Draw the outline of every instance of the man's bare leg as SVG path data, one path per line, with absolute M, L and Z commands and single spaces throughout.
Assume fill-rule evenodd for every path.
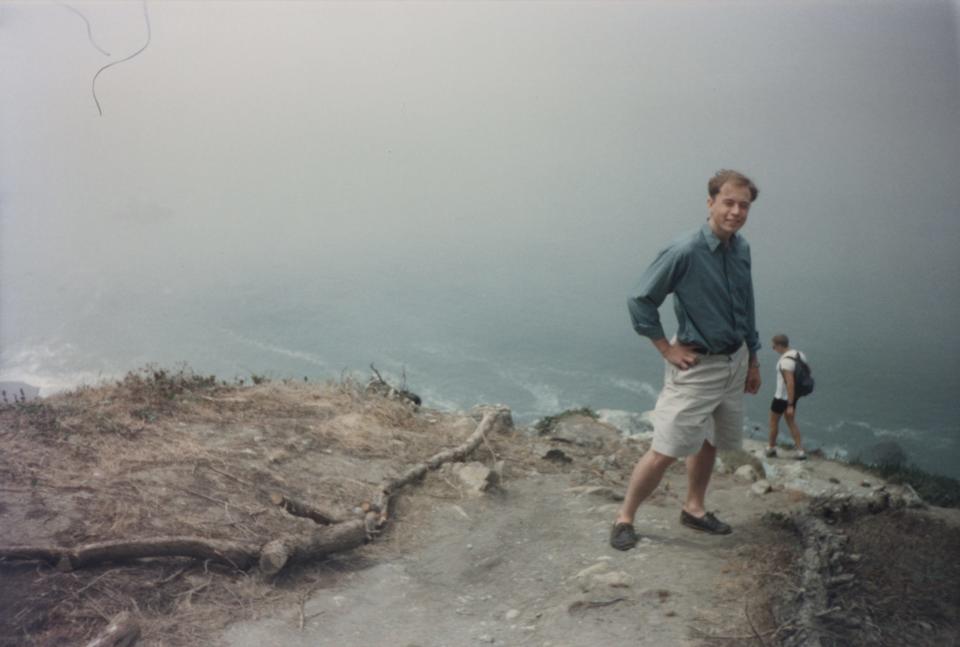
M 797 450 L 803 452 L 802 440 L 798 426 L 795 419 L 795 415 L 786 414 L 785 417 L 786 423 L 789 429 Z
M 686 501 L 683 507 L 684 510 L 695 517 L 702 517 L 705 513 L 705 496 L 712 474 L 717 452 L 716 447 L 705 440 L 700 450 L 695 454 L 687 457 L 686 462 L 688 481 L 688 487 Z
M 659 484 L 665 472 L 677 459 L 649 449 L 641 458 L 634 467 L 624 500 L 618 515 L 616 523 L 622 523 L 633 524 L 636 511 L 641 503 L 649 497 Z
M 771 411 L 769 418 L 769 429 L 768 448 L 775 448 L 778 434 L 781 415 Z

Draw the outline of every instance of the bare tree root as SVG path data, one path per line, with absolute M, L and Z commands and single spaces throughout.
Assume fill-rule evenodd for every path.
M 487 433 L 503 422 L 509 411 L 504 409 L 499 409 L 486 412 L 475 430 L 464 443 L 454 448 L 439 452 L 429 459 L 408 469 L 398 478 L 384 481 L 372 505 L 368 505 L 366 522 L 368 531 L 375 534 L 381 531 L 388 521 L 392 496 L 403 487 L 424 477 L 428 471 L 437 469 L 446 462 L 462 461 L 484 441 Z

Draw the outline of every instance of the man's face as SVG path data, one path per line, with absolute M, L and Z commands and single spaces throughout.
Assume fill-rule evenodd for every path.
M 708 198 L 707 204 L 709 213 L 708 223 L 715 235 L 722 240 L 727 240 L 745 224 L 751 204 L 751 194 L 748 186 L 739 186 L 726 181 L 715 197 Z

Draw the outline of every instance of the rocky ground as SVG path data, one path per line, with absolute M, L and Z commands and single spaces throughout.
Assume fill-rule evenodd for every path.
M 141 645 L 419 645 L 685 645 L 872 644 L 955 644 L 960 573 L 950 557 L 960 548 L 958 511 L 927 507 L 907 488 L 887 485 L 848 466 L 818 457 L 796 462 L 788 449 L 766 460 L 758 443 L 720 458 L 707 503 L 734 528 L 734 534 L 718 538 L 688 530 L 678 520 L 685 479 L 683 465 L 672 467 L 659 491 L 638 512 L 639 546 L 625 553 L 608 547 L 608 533 L 633 463 L 648 448 L 649 426 L 642 416 L 604 412 L 561 416 L 539 429 L 511 427 L 503 418 L 464 462 L 448 463 L 399 491 L 387 526 L 365 546 L 293 564 L 272 577 L 207 561 L 171 557 L 101 564 L 65 572 L 39 561 L 8 560 L 0 563 L 0 645 L 86 644 L 119 611 L 128 611 L 139 628 Z M 446 415 L 352 385 L 263 384 L 255 387 L 229 386 L 165 373 L 43 401 L 7 405 L 0 413 L 0 431 L 6 450 L 0 463 L 0 543 L 77 545 L 111 538 L 185 534 L 262 543 L 281 533 L 306 532 L 316 525 L 271 504 L 269 493 L 296 494 L 346 518 L 360 517 L 382 482 L 471 436 L 484 410 Z M 806 544 L 823 527 L 838 548 L 818 552 Z

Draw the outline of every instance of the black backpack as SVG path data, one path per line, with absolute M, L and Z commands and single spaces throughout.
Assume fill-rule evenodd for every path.
M 801 358 L 799 351 L 797 351 L 795 356 L 790 358 L 795 360 L 794 383 L 795 397 L 798 398 L 809 395 L 814 391 L 815 381 L 812 375 L 812 371 L 808 363 Z

